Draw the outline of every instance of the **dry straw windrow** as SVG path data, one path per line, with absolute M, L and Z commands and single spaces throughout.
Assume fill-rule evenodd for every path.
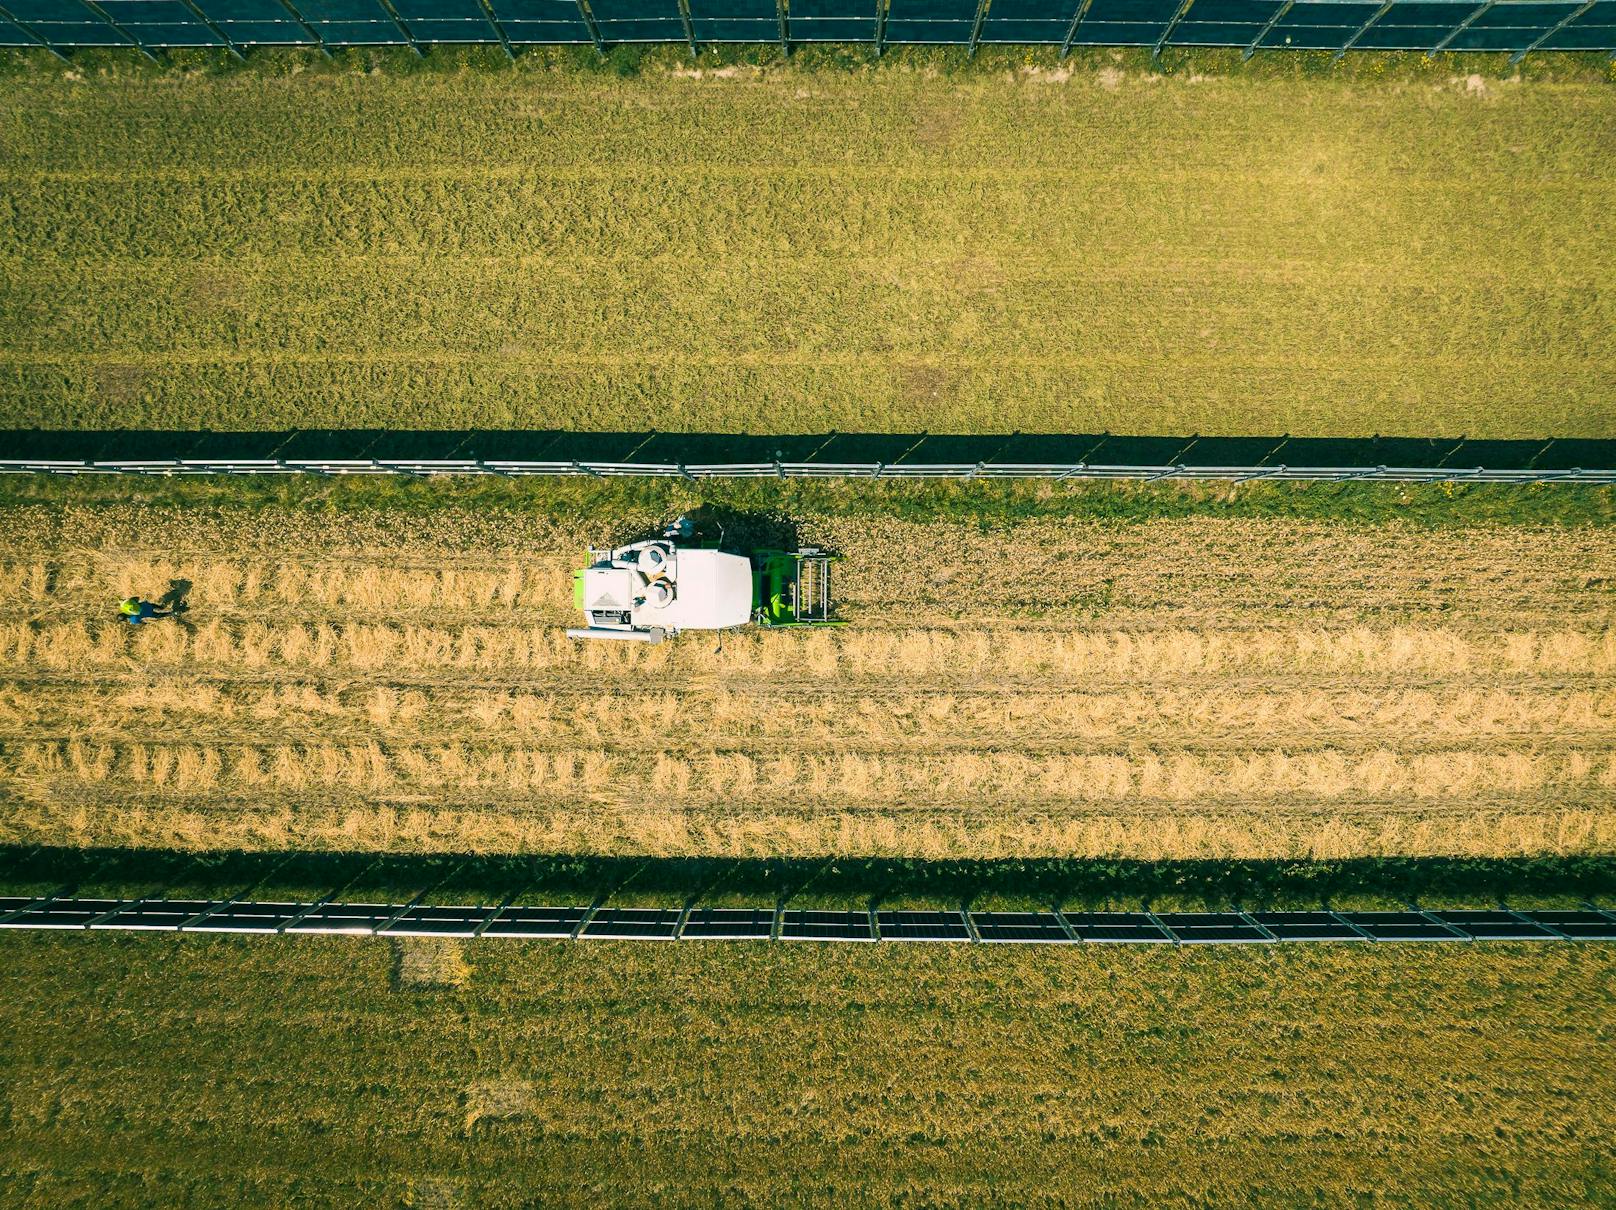
M 726 640 L 721 651 L 693 640 L 659 646 L 593 644 L 581 647 L 555 626 L 384 623 L 206 622 L 188 628 L 149 626 L 136 633 L 112 620 L 0 623 L 0 664 L 46 671 L 128 667 L 131 662 L 171 673 L 204 665 L 223 670 L 307 669 L 437 675 L 460 672 L 494 679 L 511 674 L 545 673 L 637 684 L 649 678 L 711 675 L 736 680 L 789 677 L 857 682 L 914 676 L 962 686 L 992 682 L 1125 682 L 1186 677 L 1291 674 L 1337 677 L 1503 675 L 1609 676 L 1616 667 L 1616 629 L 1524 631 L 1469 635 L 1443 626 L 1140 631 L 1041 626 L 904 627 L 786 634 L 743 633 Z
M 1616 688 L 1536 684 L 1477 689 L 1456 685 L 1387 688 L 1381 692 L 1288 684 L 1284 678 L 1248 681 L 1237 688 L 1145 684 L 1087 691 L 1041 692 L 1019 688 L 953 689 L 904 684 L 893 687 L 761 686 L 711 690 L 695 685 L 613 692 L 596 688 L 528 690 L 513 687 L 356 685 L 326 678 L 254 684 L 168 678 L 97 688 L 50 680 L 18 682 L 0 690 L 0 724 L 10 737 L 167 738 L 178 725 L 193 739 L 233 740 L 248 726 L 256 739 L 304 740 L 316 720 L 325 737 L 419 743 L 450 734 L 475 734 L 481 742 L 581 744 L 638 751 L 682 734 L 702 737 L 699 742 L 782 750 L 928 750 L 946 729 L 952 750 L 1069 747 L 1129 740 L 1202 749 L 1268 742 L 1291 744 L 1444 742 L 1465 738 L 1600 743 L 1616 737 Z
M 21 843 L 47 836 L 56 844 L 201 849 L 232 847 L 345 851 L 525 853 L 587 852 L 612 855 L 769 857 L 844 854 L 904 856 L 928 859 L 1066 856 L 1169 860 L 1193 858 L 1270 858 L 1336 860 L 1362 856 L 1510 856 L 1575 855 L 1616 849 L 1616 821 L 1607 801 L 1568 807 L 1559 796 L 1447 802 L 1203 803 L 1133 803 L 1124 811 L 1102 803 L 1083 809 L 1013 800 L 939 809 L 923 804 L 795 811 L 767 801 L 701 806 L 673 801 L 648 805 L 542 805 L 499 797 L 478 803 L 450 802 L 436 796 L 335 795 L 323 792 L 178 798 L 126 792 L 114 803 L 89 787 L 39 803 L 15 801 L 0 820 L 0 841 Z
M 691 636 L 660 646 L 577 644 L 560 633 L 571 612 L 567 575 L 585 535 L 435 511 L 388 547 L 383 522 L 357 517 L 349 528 L 264 510 L 255 525 L 117 508 L 83 514 L 70 532 L 44 512 L 11 515 L 12 550 L 0 563 L 0 836 L 15 842 L 634 853 L 1229 856 L 1616 850 L 1616 634 L 1599 560 L 1616 552 L 1602 530 L 1440 533 L 1305 523 L 1180 521 L 1109 527 L 1025 523 L 990 534 L 951 523 L 817 518 L 807 528 L 845 551 L 837 575 L 850 627 L 834 631 Z M 131 628 L 108 616 L 109 600 L 185 580 L 194 608 L 184 621 Z M 181 538 L 198 549 L 192 562 L 173 556 Z
M 100 743 L 65 741 L 0 747 L 0 774 L 19 789 L 39 784 L 47 795 L 57 778 L 172 790 L 187 795 L 227 788 L 430 790 L 451 799 L 465 792 L 497 791 L 591 802 L 671 801 L 744 806 L 755 796 L 791 799 L 805 807 L 842 803 L 904 807 L 925 803 L 1004 801 L 1079 802 L 1350 799 L 1399 795 L 1422 799 L 1463 799 L 1491 793 L 1524 794 L 1554 790 L 1568 798 L 1616 791 L 1616 750 L 1558 752 L 1457 749 L 1409 755 L 1381 747 L 1362 752 L 1254 750 L 1231 754 L 1155 753 L 1053 754 L 927 752 L 757 755 L 716 750 L 693 756 L 651 751 L 616 756 L 597 750 L 552 750 L 461 744 L 403 746 L 310 744 L 290 746 Z

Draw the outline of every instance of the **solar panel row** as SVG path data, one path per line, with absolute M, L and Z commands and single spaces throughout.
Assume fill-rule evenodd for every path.
M 1256 944 L 1301 941 L 1616 940 L 1616 914 L 1598 909 L 1517 911 L 1502 908 L 1431 911 L 1276 911 L 1196 913 L 1108 912 L 1006 912 L 821 910 L 621 908 L 353 903 L 0 897 L 0 929 L 73 929 L 406 936 L 568 938 L 655 940 L 918 941 L 1028 943 Z
M 1363 0 L 1195 0 L 1183 9 L 1177 0 L 952 0 L 712 0 L 688 0 L 689 32 L 696 42 L 874 41 L 922 44 L 990 43 L 1111 45 L 1235 46 L 1495 51 L 1616 49 L 1616 0 L 1400 0 L 1387 6 Z M 188 47 L 323 44 L 331 47 L 427 43 L 568 44 L 592 41 L 591 23 L 605 43 L 685 41 L 687 25 L 678 0 L 492 0 L 372 0 L 5 0 L 0 7 L 0 45 Z

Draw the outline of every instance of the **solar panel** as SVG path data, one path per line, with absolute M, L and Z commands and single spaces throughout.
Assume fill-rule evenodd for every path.
M 187 920 L 216 906 L 219 901 L 201 900 L 152 900 L 138 902 L 113 916 L 91 926 L 98 929 L 128 929 L 162 931 L 174 931 Z
M 1418 912 L 1340 912 L 1342 917 L 1365 931 L 1376 941 L 1418 941 L 1454 939 L 1454 934 L 1437 921 L 1433 920 Z
M 478 907 L 473 905 L 451 906 L 424 905 L 412 908 L 382 930 L 380 935 L 471 937 L 493 909 L 489 906 Z
M 1366 937 L 1346 923 L 1335 918 L 1327 913 L 1311 911 L 1260 911 L 1250 913 L 1253 919 L 1280 941 L 1326 940 L 1365 941 Z
M 971 942 L 973 932 L 986 943 L 1053 943 L 1088 942 L 1197 944 L 1345 940 L 1408 941 L 1447 940 L 1616 940 L 1616 916 L 1595 910 L 1549 910 L 1517 913 L 1504 909 L 1360 912 L 1277 911 L 1206 913 L 1065 913 L 1069 934 L 1056 912 L 975 912 L 927 911 L 877 911 L 877 934 L 865 910 L 790 910 L 781 913 L 781 940 Z M 566 938 L 574 935 L 587 915 L 587 908 L 456 905 L 397 905 L 391 904 L 56 898 L 42 902 L 23 896 L 0 896 L 0 929 L 73 929 L 269 933 L 281 932 L 405 936 Z M 679 908 L 624 908 L 599 910 L 578 935 L 594 938 L 646 939 L 769 940 L 775 913 L 767 908 L 705 908 L 689 911 L 681 931 Z
M 312 905 L 306 902 L 243 902 L 230 905 L 186 927 L 185 932 L 247 933 L 256 934 L 274 933 Z
M 679 909 L 603 909 L 598 911 L 582 931 L 582 937 L 604 939 L 673 940 L 681 913 Z
M 877 911 L 876 919 L 881 940 L 900 941 L 971 941 L 971 936 L 962 911 Z
M 372 933 L 399 912 L 405 905 L 399 904 L 348 903 L 329 903 L 318 907 L 287 927 L 287 933 L 300 933 L 360 935 Z
M 1478 940 L 1542 940 L 1553 939 L 1553 934 L 1539 925 L 1506 911 L 1469 910 L 1433 911 L 1435 916 Z
M 774 912 L 766 909 L 696 909 L 691 911 L 680 935 L 682 939 L 740 940 L 747 939 L 769 939 L 772 935 Z
M 1070 943 L 1074 940 L 1061 925 L 1059 918 L 1052 912 L 972 912 L 971 919 L 982 942 L 1001 943 Z
M 1597 912 L 1581 911 L 1542 910 L 1521 913 L 1571 940 L 1616 940 L 1616 921 Z
M 514 906 L 503 909 L 484 930 L 482 935 L 521 938 L 569 938 L 588 912 L 586 907 L 536 907 Z
M 782 924 L 780 936 L 782 940 L 814 940 L 873 941 L 868 914 L 857 910 L 836 911 L 787 910 L 782 913 Z
M 1174 939 L 1153 923 L 1147 914 L 1122 912 L 1108 913 L 1083 913 L 1065 912 L 1065 917 L 1080 940 L 1088 942 L 1126 942 L 1169 943 Z
M 92 920 L 130 901 L 109 899 L 54 899 L 24 913 L 0 927 L 43 929 L 70 929 L 83 928 Z
M 1188 944 L 1266 943 L 1271 939 L 1260 929 L 1237 913 L 1156 913 L 1157 918 L 1179 941 Z
M 1074 16 L 1083 16 L 1074 38 L 1083 45 L 1150 45 L 1170 31 L 1172 44 L 1243 46 L 1259 37 L 1263 46 L 1301 48 L 1429 48 L 1446 39 L 1450 50 L 1514 50 L 1532 48 L 1603 51 L 1616 48 L 1616 12 L 1607 0 L 1588 6 L 1573 0 L 1508 0 L 1480 11 L 1468 0 L 1445 3 L 1405 0 L 1386 7 L 1371 0 L 1307 0 L 1283 5 L 1277 0 L 1201 0 L 1186 9 L 1178 0 L 1006 0 L 983 6 L 975 0 L 891 0 L 885 25 L 888 42 L 965 43 L 976 33 L 990 43 L 1051 43 L 1063 40 Z M 127 44 L 127 34 L 154 46 L 219 45 L 219 33 L 238 43 L 271 45 L 308 41 L 305 19 L 333 46 L 402 43 L 409 38 L 389 14 L 396 11 L 417 41 L 494 43 L 499 37 L 478 0 L 298 0 L 200 0 L 200 9 L 190 0 L 111 0 L 91 8 L 75 0 L 10 0 L 0 24 L 0 43 L 27 46 L 37 36 L 58 47 Z M 869 40 L 875 36 L 879 0 L 794 0 L 785 5 L 791 40 Z M 687 33 L 677 0 L 596 0 L 590 5 L 604 41 L 683 41 Z M 521 42 L 588 42 L 589 32 L 572 0 L 492 0 L 504 36 Z M 693 0 L 686 7 L 697 39 L 773 41 L 780 33 L 775 0 Z M 1097 457 L 1090 463 L 1139 465 L 1138 460 Z M 831 453 L 818 462 L 848 461 Z M 1382 456 L 1387 465 L 1412 465 Z

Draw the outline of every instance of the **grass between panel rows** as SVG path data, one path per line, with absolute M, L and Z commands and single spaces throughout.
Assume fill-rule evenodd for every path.
M 1005 53 L 992 71 L 923 55 L 869 71 L 740 65 L 720 76 L 651 54 L 633 79 L 561 67 L 552 55 L 512 71 L 147 73 L 137 69 L 24 72 L 1 78 L 0 421 L 17 427 L 246 428 L 386 426 L 774 431 L 1088 432 L 1513 437 L 1612 436 L 1611 158 L 1606 152 L 1616 95 L 1595 69 L 1546 80 L 1413 67 L 1294 78 L 1281 67 L 1158 75 L 1133 56 L 1096 53 L 1067 68 Z
M 990 528 L 1030 520 L 1124 523 L 1196 517 L 1277 518 L 1370 525 L 1403 523 L 1427 527 L 1524 526 L 1604 526 L 1616 522 L 1616 487 L 1567 484 L 1505 485 L 1354 483 L 1104 483 L 1016 481 L 714 480 L 695 485 L 659 478 L 550 479 L 269 476 L 179 477 L 0 475 L 0 508 L 103 509 L 121 506 L 343 514 L 421 515 L 442 511 L 481 511 L 573 523 L 627 516 L 668 519 L 703 506 L 788 520 L 808 514 L 968 523 Z
M 0 1073 L 8 1144 L 0 1161 L 0 1201 L 95 1205 L 236 1206 L 353 1203 L 512 1206 L 540 1203 L 937 1206 L 1233 1204 L 1599 1205 L 1616 1197 L 1610 1157 L 1616 1094 L 1608 1063 L 1613 951 L 1607 946 L 1374 946 L 1212 953 L 916 947 L 594 945 L 12 935 L 0 938 Z

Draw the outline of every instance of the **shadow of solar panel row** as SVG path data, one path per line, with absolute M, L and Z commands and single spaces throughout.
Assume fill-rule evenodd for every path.
M 786 910 L 779 913 L 780 940 L 981 942 L 985 943 L 1248 944 L 1297 941 L 1394 942 L 1476 940 L 1616 940 L 1616 913 L 1595 910 L 1281 911 L 1182 913 L 1114 912 L 972 912 L 940 911 Z M 618 908 L 591 912 L 585 907 L 387 904 L 85 898 L 31 899 L 0 896 L 0 928 L 409 936 L 620 939 L 627 940 L 766 940 L 775 935 L 775 912 L 769 909 Z
M 784 0 L 691 0 L 683 9 L 673 0 L 591 0 L 587 8 L 567 0 L 146 0 L 9 0 L 0 13 L 0 46 L 232 47 L 322 45 L 326 47 L 468 43 L 571 44 L 646 42 L 838 42 L 1039 44 L 1221 46 L 1278 48 L 1452 50 L 1616 50 L 1616 7 L 1611 0 L 1507 0 L 1477 8 L 1473 0 L 1397 0 L 1384 6 L 1362 0 L 1193 0 L 995 0 Z

